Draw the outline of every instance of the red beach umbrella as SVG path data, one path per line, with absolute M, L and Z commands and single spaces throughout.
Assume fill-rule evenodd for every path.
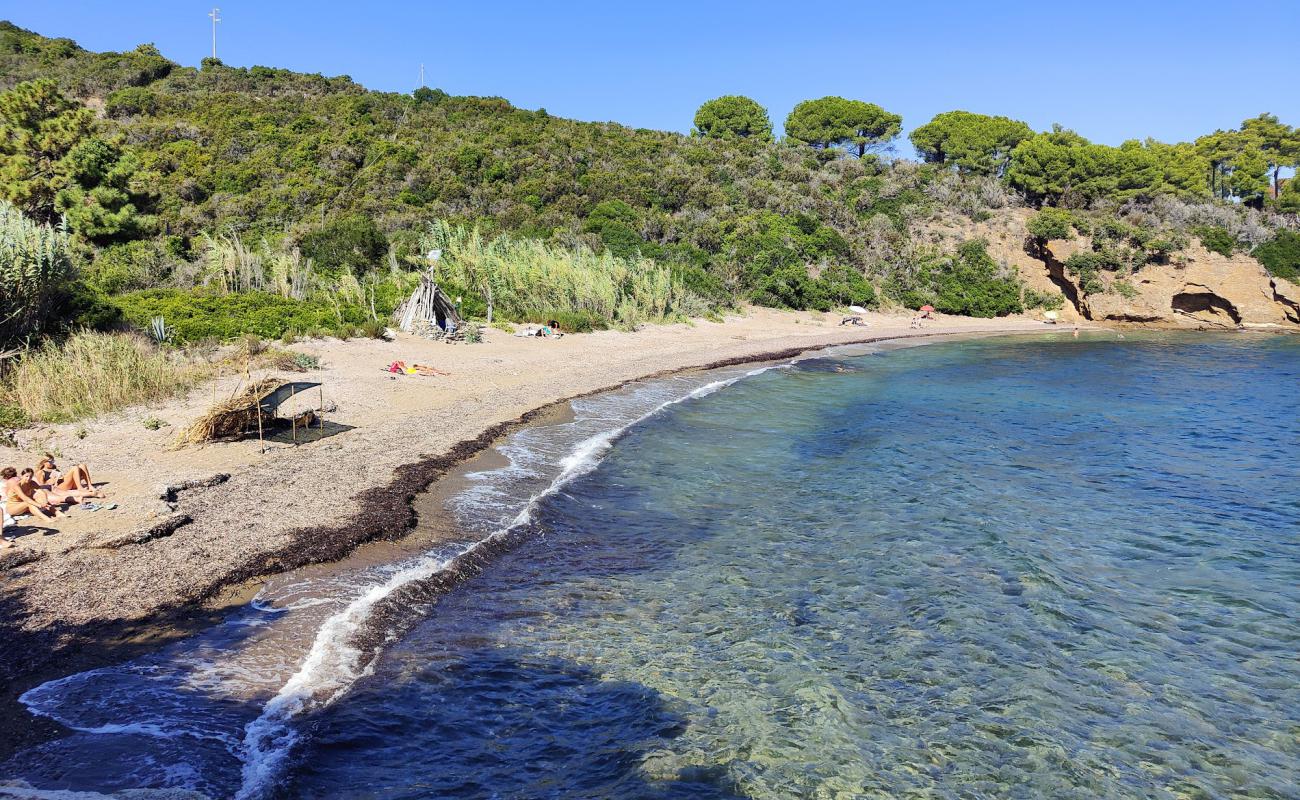
M 920 309 L 920 311 L 927 312 L 932 312 L 936 310 L 932 305 L 926 304 L 928 305 L 923 305 Z

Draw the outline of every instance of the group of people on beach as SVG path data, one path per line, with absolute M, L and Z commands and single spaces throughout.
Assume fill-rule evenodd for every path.
M 11 466 L 0 469 L 0 497 L 3 501 L 4 516 L 10 518 L 29 515 L 39 520 L 47 521 L 66 516 L 65 509 L 72 505 L 84 503 L 94 498 L 105 498 L 104 493 L 94 486 L 88 466 L 84 463 L 76 465 L 66 471 L 60 471 L 51 455 L 47 453 L 35 466 L 19 470 Z M 13 542 L 6 539 L 1 547 L 7 548 L 15 546 Z

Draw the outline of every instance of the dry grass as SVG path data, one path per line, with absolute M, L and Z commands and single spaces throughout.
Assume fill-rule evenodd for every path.
M 63 422 L 106 413 L 134 404 L 165 399 L 185 391 L 208 374 L 208 366 L 190 362 L 178 354 L 165 351 L 138 335 L 81 332 L 60 343 L 49 342 L 22 355 L 0 388 L 0 401 L 19 407 L 32 421 Z

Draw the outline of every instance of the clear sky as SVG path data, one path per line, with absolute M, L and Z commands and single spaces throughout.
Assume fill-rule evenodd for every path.
M 688 131 L 698 103 L 720 94 L 747 94 L 767 106 L 777 126 L 797 101 L 830 94 L 868 100 L 902 115 L 907 129 L 956 108 L 1021 118 L 1040 130 L 1057 121 L 1096 141 L 1115 144 L 1127 138 L 1189 139 L 1267 110 L 1300 125 L 1300 0 L 1150 0 L 930 2 L 684 2 L 673 0 L 426 2 L 255 0 L 79 0 L 0 0 L 0 17 L 48 36 L 69 36 L 91 50 L 121 50 L 152 41 L 171 59 L 193 66 L 210 53 L 210 5 L 221 6 L 217 53 L 226 64 L 275 66 L 330 75 L 346 74 L 370 88 L 402 92 L 415 88 L 423 61 L 428 85 L 456 94 L 499 95 L 522 107 L 585 120 L 611 120 L 638 127 Z

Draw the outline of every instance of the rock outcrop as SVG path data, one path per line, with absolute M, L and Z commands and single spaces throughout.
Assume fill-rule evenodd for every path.
M 1260 264 L 1248 256 L 1224 257 L 1193 244 L 1170 264 L 1145 266 L 1123 280 L 1124 292 L 1117 288 L 1118 281 L 1107 276 L 1108 291 L 1084 295 L 1076 281 L 1061 271 L 1061 277 L 1075 287 L 1080 299 L 1076 306 L 1084 317 L 1091 320 L 1138 323 L 1174 327 L 1235 329 L 1239 327 L 1288 328 L 1300 325 L 1300 308 L 1293 302 L 1300 294 L 1294 285 L 1268 275 Z M 1062 262 L 1068 255 L 1053 242 L 1051 261 Z
M 941 249 L 952 250 L 963 241 L 980 237 L 988 242 L 989 254 L 996 260 L 1016 269 L 1027 287 L 1040 294 L 1058 293 L 1064 297 L 1060 320 L 1067 323 L 1088 320 L 1188 328 L 1250 328 L 1300 330 L 1300 286 L 1269 275 L 1259 263 L 1245 254 L 1228 257 L 1206 250 L 1195 240 L 1165 265 L 1146 265 L 1133 274 L 1121 277 L 1103 272 L 1099 277 L 1107 288 L 1104 292 L 1085 293 L 1078 276 L 1070 276 L 1063 263 L 1073 254 L 1091 247 L 1087 238 L 1051 242 L 1041 253 L 1028 245 L 1027 220 L 1032 212 L 1025 209 L 1005 209 L 982 221 L 947 219 L 924 226 L 923 235 Z

